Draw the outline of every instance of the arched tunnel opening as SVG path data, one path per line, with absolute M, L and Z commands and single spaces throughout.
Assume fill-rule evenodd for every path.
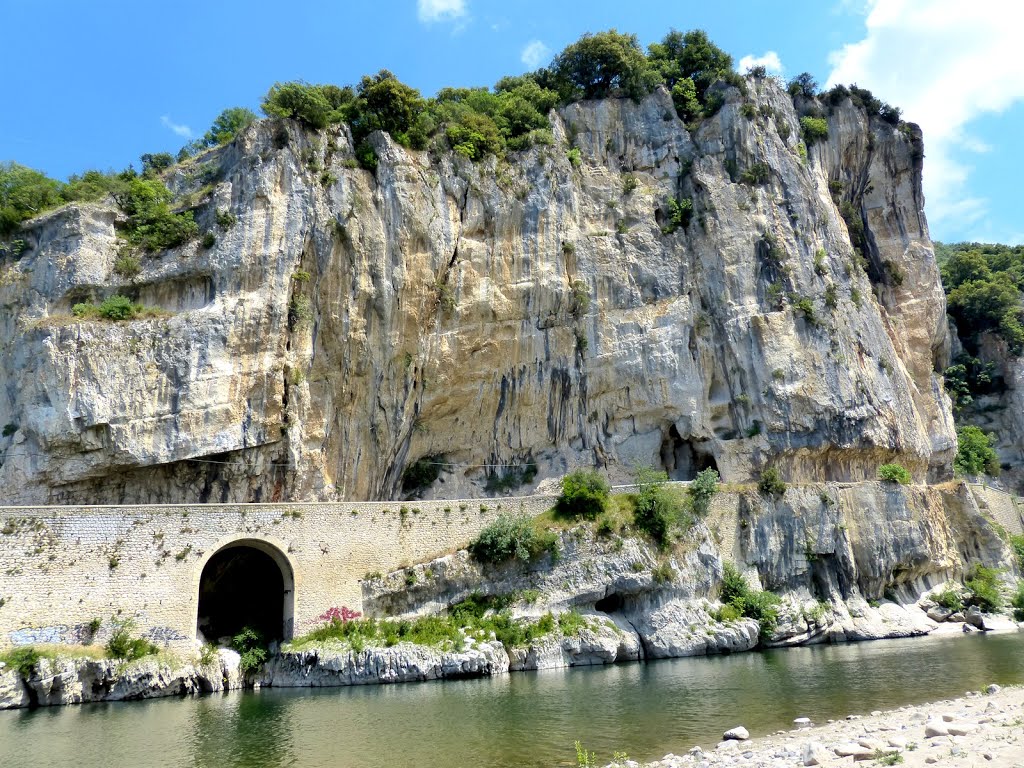
M 615 613 L 621 611 L 624 605 L 623 597 L 616 593 L 612 593 L 600 599 L 595 604 L 595 610 L 605 613 Z
M 205 565 L 200 578 L 197 623 L 197 637 L 207 642 L 222 644 L 229 643 L 231 638 L 247 627 L 257 631 L 268 642 L 290 639 L 293 616 L 293 579 L 291 571 L 283 555 L 276 553 L 277 557 L 260 548 L 242 543 L 230 545 L 215 553 Z

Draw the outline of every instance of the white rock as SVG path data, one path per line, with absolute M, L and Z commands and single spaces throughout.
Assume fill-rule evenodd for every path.
M 938 720 L 931 720 L 926 723 L 925 730 L 925 738 L 932 738 L 942 736 L 947 736 L 949 733 L 946 723 Z
M 831 760 L 832 756 L 827 749 L 822 743 L 816 741 L 806 742 L 803 748 L 802 758 L 804 766 L 812 766 L 823 765 Z
M 724 732 L 723 737 L 724 740 L 746 740 L 750 738 L 748 730 L 742 726 L 737 726 Z

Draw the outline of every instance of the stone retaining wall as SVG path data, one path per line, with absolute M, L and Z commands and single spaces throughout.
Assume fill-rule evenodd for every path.
M 291 610 L 296 635 L 309 629 L 327 608 L 344 605 L 362 610 L 360 581 L 368 573 L 389 571 L 463 547 L 502 511 L 520 511 L 534 516 L 550 508 L 554 500 L 551 496 L 454 501 L 95 507 L 0 507 L 0 648 L 34 642 L 79 642 L 89 639 L 89 622 L 98 617 L 104 623 L 96 640 L 102 642 L 113 616 L 134 615 L 139 630 L 155 642 L 189 646 L 195 638 L 200 577 L 207 560 L 222 547 L 247 542 L 271 554 L 294 585 Z

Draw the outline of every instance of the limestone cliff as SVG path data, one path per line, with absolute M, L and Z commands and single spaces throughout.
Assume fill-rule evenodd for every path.
M 112 205 L 66 207 L 28 224 L 28 252 L 0 264 L 0 423 L 11 425 L 0 440 L 0 481 L 6 503 L 230 501 L 391 497 L 401 492 L 403 473 L 420 458 L 445 466 L 425 495 L 475 495 L 523 480 L 535 483 L 580 464 L 605 466 L 613 478 L 625 477 L 636 462 L 665 467 L 676 480 L 715 465 L 726 480 L 746 480 L 770 461 L 792 480 L 854 480 L 873 477 L 879 464 L 896 457 L 922 481 L 947 475 L 955 440 L 949 405 L 934 371 L 948 353 L 945 303 L 922 210 L 920 135 L 868 117 L 848 100 L 830 110 L 828 139 L 803 149 L 797 112 L 789 96 L 770 80 L 748 79 L 749 96 L 728 87 L 723 108 L 690 134 L 663 88 L 639 103 L 621 99 L 576 103 L 551 116 L 556 144 L 474 164 L 459 156 L 409 152 L 379 133 L 370 137 L 380 159 L 375 173 L 357 168 L 347 128 L 311 132 L 290 121 L 260 121 L 226 146 L 169 171 L 168 184 L 181 197 L 191 194 L 200 226 L 217 237 L 143 259 L 142 272 L 129 281 L 114 273 L 120 215 Z M 167 314 L 126 324 L 71 319 L 72 304 L 122 293 Z M 857 258 L 839 208 L 845 199 L 863 224 L 866 271 Z M 670 201 L 692 199 L 692 217 L 675 211 Z M 217 212 L 233 214 L 236 223 L 219 229 Z

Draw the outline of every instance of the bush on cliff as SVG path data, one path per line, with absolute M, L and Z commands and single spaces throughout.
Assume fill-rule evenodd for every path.
M 771 592 L 751 590 L 746 580 L 733 564 L 725 562 L 720 599 L 723 604 L 731 607 L 733 611 L 719 612 L 718 616 L 731 617 L 736 613 L 759 622 L 761 640 L 768 639 L 773 633 L 778 623 L 778 606 L 781 602 L 778 596 Z
M 758 484 L 759 491 L 764 495 L 772 497 L 780 497 L 784 495 L 787 488 L 786 484 L 781 478 L 779 471 L 773 467 L 769 467 L 762 471 Z
M 263 636 L 257 631 L 247 626 L 234 636 L 231 641 L 232 648 L 240 654 L 240 667 L 243 673 L 248 674 L 256 672 L 266 662 L 268 655 Z
M 698 517 L 704 517 L 709 510 L 711 501 L 718 489 L 719 475 L 716 470 L 709 468 L 699 472 L 687 489 L 693 511 Z
M 897 463 L 889 463 L 880 466 L 877 471 L 878 478 L 883 481 L 893 482 L 904 485 L 912 483 L 912 477 L 909 471 L 901 465 Z
M 557 553 L 557 537 L 553 532 L 547 531 L 540 533 L 536 531 L 529 517 L 502 514 L 493 522 L 486 526 L 468 548 L 471 555 L 481 563 L 501 563 L 513 559 L 523 562 L 528 562 L 546 552 Z
M 572 520 L 594 520 L 606 510 L 610 492 L 610 487 L 606 479 L 595 470 L 577 470 L 565 476 L 561 482 L 561 491 L 555 505 L 556 516 Z
M 669 476 L 664 472 L 655 470 L 649 467 L 641 467 L 636 471 L 635 480 L 638 490 L 634 504 L 634 522 L 637 529 L 647 534 L 662 548 L 668 545 L 670 532 L 673 527 L 685 522 L 685 509 L 678 494 L 665 486 Z
M 969 571 L 968 576 L 964 583 L 968 590 L 968 594 L 964 601 L 964 606 L 977 606 L 980 610 L 988 612 L 997 610 L 1004 604 L 998 580 L 998 570 L 977 564 Z
M 992 476 L 997 476 L 1000 471 L 1000 466 L 998 456 L 992 445 L 992 438 L 978 427 L 968 425 L 957 428 L 958 449 L 954 462 L 954 469 L 957 475 L 978 475 L 983 473 Z
M 41 658 L 40 654 L 33 646 L 24 646 L 10 650 L 6 654 L 0 655 L 0 660 L 7 664 L 7 666 L 15 670 L 20 674 L 22 678 L 28 679 L 34 673 L 36 666 Z
M 112 658 L 127 661 L 133 661 L 157 653 L 159 649 L 152 643 L 143 638 L 133 637 L 135 623 L 131 618 L 112 619 L 113 631 L 105 647 L 107 652 Z
M 1011 602 L 1013 609 L 1013 615 L 1015 620 L 1019 622 L 1024 621 L 1024 581 L 1018 584 L 1017 590 Z

